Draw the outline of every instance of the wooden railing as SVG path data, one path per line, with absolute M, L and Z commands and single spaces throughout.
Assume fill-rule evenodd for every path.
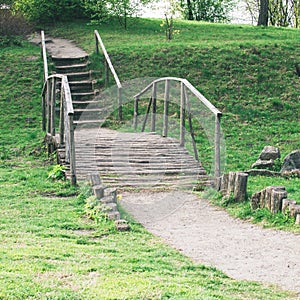
M 110 58 L 108 54 L 100 36 L 100 35 L 96 29 L 94 32 L 95 36 L 96 48 L 96 53 L 99 54 L 99 44 L 101 48 L 104 56 L 105 77 L 105 86 L 107 87 L 109 83 L 109 70 L 110 70 L 114 78 L 115 84 L 117 85 L 118 93 L 117 97 L 118 111 L 118 116 L 119 120 L 122 120 L 122 85 L 114 68 Z
M 46 139 L 49 154 L 58 151 L 64 150 L 64 157 L 65 163 L 69 164 L 70 168 L 70 176 L 71 182 L 74 186 L 76 183 L 76 170 L 75 149 L 74 130 L 73 117 L 74 113 L 71 94 L 67 76 L 57 74 L 48 76 L 47 56 L 45 45 L 44 34 L 42 31 L 42 52 L 44 64 L 44 74 L 45 80 L 42 92 L 42 127 L 45 132 L 46 130 Z M 59 103 L 59 121 L 56 120 L 56 113 L 57 103 Z
M 156 132 L 157 102 L 157 90 L 158 84 L 164 84 L 164 97 L 163 120 L 162 136 L 167 137 L 168 135 L 168 125 L 170 97 L 170 84 L 175 81 L 180 83 L 180 134 L 179 138 L 181 147 L 185 145 L 185 133 L 186 129 L 185 120 L 188 119 L 188 126 L 192 141 L 194 156 L 197 161 L 199 160 L 195 137 L 192 120 L 192 112 L 191 103 L 189 95 L 190 94 L 197 98 L 213 116 L 214 118 L 214 176 L 219 178 L 221 171 L 221 158 L 220 160 L 221 152 L 220 150 L 221 146 L 220 121 L 222 113 L 205 98 L 192 84 L 185 79 L 170 77 L 166 77 L 155 80 L 134 97 L 134 118 L 133 120 L 135 129 L 137 130 L 139 110 L 139 102 L 147 92 L 151 91 L 151 94 L 147 109 L 146 115 L 143 122 L 141 130 L 144 132 L 148 117 L 151 111 L 151 131 Z

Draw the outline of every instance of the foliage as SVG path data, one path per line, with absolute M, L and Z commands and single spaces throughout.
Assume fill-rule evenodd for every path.
M 56 166 L 53 166 L 51 170 L 50 170 L 48 174 L 48 178 L 55 180 L 65 180 L 65 176 L 66 168 L 64 166 L 58 165 L 54 165 Z
M 109 14 L 107 5 L 107 1 L 103 0 L 83 0 L 83 6 L 85 10 L 86 14 L 91 20 L 91 21 L 95 21 L 100 24 L 100 23 L 105 22 L 109 19 Z
M 0 9 L 0 47 L 2 47 L 12 45 L 21 45 L 22 37 L 31 32 L 31 27 L 29 23 L 25 21 L 25 19 L 21 16 L 17 14 L 13 14 L 11 10 L 7 9 Z
M 93 23 L 100 23 L 108 21 L 110 18 L 115 17 L 117 18 L 121 26 L 126 30 L 128 26 L 128 21 L 131 20 L 133 16 L 137 16 L 139 12 L 143 5 L 151 1 L 152 0 L 120 0 L 122 1 L 116 0 L 84 0 L 84 6 L 88 13 L 91 17 Z
M 265 0 L 261 0 L 257 2 L 252 0 L 246 0 L 247 8 L 253 17 L 256 18 L 256 15 L 258 15 L 258 25 L 268 26 L 269 24 L 273 26 L 281 26 L 285 27 L 289 26 L 299 28 L 300 24 L 300 9 L 299 11 L 300 4 L 300 0 L 286 0 L 288 1 L 280 0 L 271 0 L 269 1 Z
M 199 20 L 210 22 L 224 22 L 229 21 L 228 13 L 231 11 L 234 5 L 234 1 L 230 0 L 189 0 L 185 1 L 181 1 L 184 15 L 185 18 L 189 20 L 194 20 L 201 21 Z
M 19 13 L 23 15 L 27 20 L 40 24 L 53 23 L 60 20 L 70 20 L 75 18 L 78 19 L 84 17 L 84 11 L 82 5 L 81 0 L 56 0 L 52 1 L 42 0 L 15 0 L 14 5 L 14 10 Z

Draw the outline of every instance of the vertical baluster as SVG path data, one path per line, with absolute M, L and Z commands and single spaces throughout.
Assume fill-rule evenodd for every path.
M 216 114 L 215 117 L 215 170 L 214 174 L 215 178 L 220 177 L 220 156 L 220 124 L 221 114 Z
M 169 101 L 170 85 L 170 81 L 167 79 L 165 82 L 165 88 L 164 105 L 164 115 L 163 132 L 163 137 L 167 137 L 168 135 L 168 121 L 169 105 Z
M 135 130 L 137 129 L 138 117 L 138 102 L 139 100 L 136 96 L 134 99 L 134 116 L 133 125 Z
M 120 87 L 118 87 L 118 115 L 119 121 L 122 121 L 122 88 Z
M 195 136 L 192 123 L 192 118 L 191 107 L 189 97 L 187 93 L 187 89 L 185 87 L 185 100 L 188 113 L 188 119 L 190 132 L 192 140 L 193 147 L 195 160 L 198 161 L 199 161 L 198 151 L 196 145 Z
M 156 100 L 157 94 L 157 84 L 155 83 L 153 84 L 152 97 L 152 110 L 151 127 L 151 131 L 154 132 L 155 132 L 156 128 L 156 112 L 157 108 L 156 106 L 157 98 Z
M 181 82 L 181 97 L 180 114 L 180 146 L 182 146 L 182 148 L 185 144 L 185 86 L 183 82 Z
M 59 132 L 60 138 L 60 146 L 64 145 L 65 126 L 64 121 L 65 123 L 65 119 L 64 117 L 65 111 L 64 113 L 65 108 L 64 101 L 65 101 L 64 94 L 64 89 L 63 82 L 61 82 L 61 90 L 60 107 L 60 128 Z

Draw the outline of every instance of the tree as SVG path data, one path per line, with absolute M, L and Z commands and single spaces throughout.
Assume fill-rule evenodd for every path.
M 189 20 L 205 21 L 212 22 L 224 22 L 229 21 L 228 15 L 230 11 L 234 5 L 234 0 L 185 0 L 187 1 L 181 0 L 181 5 L 183 9 L 184 13 L 184 17 Z
M 258 26 L 268 26 L 269 6 L 269 0 L 260 0 L 260 5 L 258 21 Z
M 247 8 L 251 14 L 254 18 L 257 11 L 258 19 L 258 25 L 266 26 L 270 25 L 275 26 L 282 26 L 284 27 L 289 26 L 293 27 L 298 28 L 300 27 L 300 0 L 260 0 L 258 9 L 254 0 L 246 0 Z

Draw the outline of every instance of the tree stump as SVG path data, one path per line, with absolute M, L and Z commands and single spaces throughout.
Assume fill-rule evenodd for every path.
M 279 190 L 273 189 L 271 193 L 271 198 L 270 196 L 271 201 L 270 202 L 271 209 L 270 209 L 273 214 L 274 212 L 274 214 L 280 211 L 281 211 L 282 207 L 282 200 L 287 198 L 287 192 L 283 190 Z
M 266 204 L 266 189 L 264 189 L 261 191 L 260 204 L 260 208 L 265 208 Z
M 247 191 L 247 183 L 248 175 L 247 173 L 237 172 L 239 173 L 235 173 L 235 178 L 234 193 L 234 197 L 235 201 L 239 201 L 237 202 L 243 201 L 246 199 Z
M 299 215 L 300 213 L 300 204 L 291 204 L 290 207 L 290 216 L 292 217 L 296 217 L 298 213 Z
M 300 214 L 297 214 L 296 217 L 295 225 L 299 225 L 300 223 Z
M 230 197 L 234 192 L 235 188 L 235 183 L 236 173 L 232 172 L 229 172 L 228 181 L 228 185 L 227 189 L 226 196 Z
M 287 209 L 288 209 L 290 205 L 292 205 L 296 204 L 296 201 L 295 200 L 287 199 L 283 199 L 282 202 L 282 213 L 285 214 Z
M 227 193 L 228 186 L 229 174 L 223 174 L 220 187 L 220 190 L 223 196 L 225 196 Z
M 252 210 L 256 210 L 256 209 L 260 208 L 260 204 L 262 191 L 258 192 L 257 192 L 252 195 L 250 203 L 251 207 Z
M 272 211 L 272 203 L 271 205 L 272 199 L 272 194 L 273 190 L 280 191 L 285 191 L 285 187 L 283 186 L 270 186 L 265 189 L 266 193 L 265 191 L 265 207 L 271 211 Z M 287 197 L 286 195 L 285 199 Z

